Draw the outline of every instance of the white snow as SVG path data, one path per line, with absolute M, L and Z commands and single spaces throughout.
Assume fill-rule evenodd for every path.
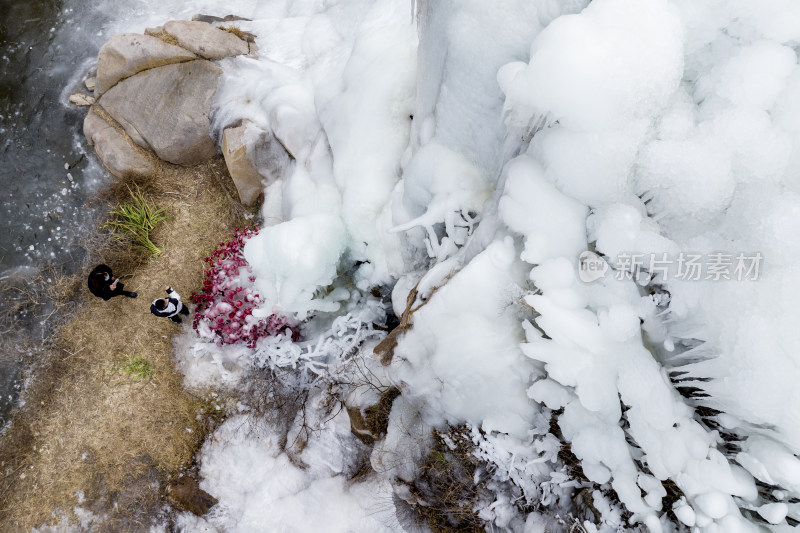
M 326 448 L 316 452 L 313 445 L 296 458 L 289 457 L 281 448 L 279 432 L 245 415 L 229 418 L 203 447 L 202 486 L 221 501 L 204 520 L 186 512 L 180 516 L 176 526 L 179 531 L 198 531 L 205 527 L 212 531 L 280 531 L 293 532 L 316 531 L 365 531 L 386 532 L 395 531 L 391 492 L 379 481 L 351 484 L 342 470 L 350 449 L 336 438 L 347 442 L 355 440 L 350 433 L 346 414 L 333 419 L 313 444 Z M 297 464 L 311 454 L 311 467 L 301 467 Z
M 496 431 L 523 437 L 529 428 L 533 413 L 526 392 L 526 377 L 531 371 L 519 348 L 523 333 L 520 321 L 514 317 L 512 294 L 503 299 L 504 293 L 510 287 L 521 282 L 523 272 L 514 265 L 516 251 L 510 238 L 506 241 L 494 243 L 438 289 L 414 315 L 414 327 L 401 338 L 395 353 L 390 375 L 395 382 L 411 384 L 407 393 L 408 398 L 422 402 L 441 419 L 430 421 L 436 426 L 444 420 L 455 426 L 466 421 L 488 432 Z M 463 332 L 472 330 L 486 333 L 478 337 L 466 336 Z M 496 394 L 495 383 L 504 383 L 504 394 Z M 456 313 L 445 311 L 458 309 Z

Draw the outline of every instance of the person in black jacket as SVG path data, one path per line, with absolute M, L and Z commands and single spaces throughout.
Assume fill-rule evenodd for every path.
M 178 314 L 190 315 L 188 308 L 182 302 L 178 293 L 168 286 L 165 287 L 168 297 L 154 300 L 150 308 L 151 313 L 159 317 L 166 317 L 175 323 L 180 324 L 182 321 Z
M 132 298 L 137 298 L 137 293 L 124 290 L 124 284 L 114 277 L 111 268 L 104 264 L 101 264 L 94 268 L 88 277 L 88 289 L 96 296 L 102 298 L 107 301 L 113 297 L 123 295 Z

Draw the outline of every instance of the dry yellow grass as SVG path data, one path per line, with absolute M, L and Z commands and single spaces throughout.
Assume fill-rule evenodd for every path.
M 159 259 L 148 259 L 147 255 L 99 233 L 92 239 L 89 263 L 109 263 L 128 289 L 139 293 L 138 299 L 118 297 L 106 302 L 87 293 L 83 276 L 76 277 L 73 284 L 84 284 L 78 309 L 66 323 L 59 327 L 52 340 L 49 359 L 40 369 L 28 393 L 26 406 L 16 413 L 11 428 L 0 441 L 0 531 L 29 531 L 32 527 L 57 520 L 52 511 L 60 510 L 69 516 L 80 492 L 86 496 L 83 506 L 96 513 L 108 513 L 101 530 L 126 531 L 139 529 L 160 506 L 165 481 L 189 465 L 202 437 L 201 402 L 182 389 L 182 378 L 175 370 L 171 356 L 171 335 L 181 330 L 177 325 L 149 314 L 150 301 L 163 295 L 163 286 L 170 283 L 185 299 L 202 285 L 203 258 L 242 221 L 243 210 L 232 198 L 232 185 L 221 160 L 200 167 L 184 168 L 162 164 L 159 175 L 138 183 L 148 200 L 167 208 L 172 220 L 160 223 L 152 239 L 165 250 Z M 118 371 L 119 360 L 132 356 L 144 357 L 154 370 L 152 378 L 140 380 L 130 379 Z M 123 198 L 127 193 L 126 184 L 115 183 L 106 200 Z M 190 327 L 190 320 L 184 320 L 184 328 Z
M 162 31 L 162 32 L 152 35 L 160 39 L 168 44 L 179 46 L 178 40 L 173 36 L 167 33 Z
M 221 30 L 225 31 L 232 34 L 246 42 L 251 43 L 255 42 L 256 36 L 249 32 L 242 30 L 239 26 L 235 25 L 231 25 L 229 26 L 216 26 Z
M 218 26 L 218 29 L 228 32 L 240 38 L 241 39 L 245 40 L 244 33 L 237 25 L 233 25 L 231 26 Z

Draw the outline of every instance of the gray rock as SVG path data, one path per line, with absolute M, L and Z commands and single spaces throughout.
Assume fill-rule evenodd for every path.
M 216 146 L 210 136 L 209 111 L 221 72 L 220 68 L 207 61 L 197 60 L 153 68 L 121 81 L 100 98 L 99 103 L 125 130 L 138 145 L 152 149 L 162 160 L 181 165 L 192 165 L 208 160 L 217 154 Z
M 96 78 L 94 77 L 89 77 L 84 81 L 85 87 L 86 85 L 87 90 L 92 91 L 94 91 L 96 84 Z
M 120 132 L 98 115 L 94 109 L 90 109 L 84 122 L 84 133 L 90 145 L 94 145 L 96 153 L 111 174 L 121 179 L 132 177 L 143 177 L 153 174 L 156 169 L 154 162 L 139 149 L 131 145 Z
M 284 177 L 288 172 L 294 159 L 272 132 L 264 132 L 262 131 L 248 155 L 259 172 L 267 186 Z
M 222 142 L 222 153 L 230 175 L 237 189 L 241 203 L 245 205 L 253 205 L 257 200 L 263 189 L 260 176 L 247 154 L 247 147 L 245 141 L 245 135 L 246 125 L 233 128 L 227 128 L 223 131 Z
M 94 108 L 91 108 L 85 118 L 83 129 L 85 136 L 90 146 L 94 144 L 94 136 L 101 130 L 111 126 L 101 117 L 96 113 Z
M 253 205 L 263 191 L 265 187 L 282 177 L 289 167 L 291 160 L 289 155 L 283 147 L 271 133 L 259 129 L 246 120 L 241 126 L 225 128 L 222 138 L 222 150 L 229 173 L 236 186 L 240 200 L 245 205 Z
M 351 425 L 351 433 L 364 443 L 369 445 L 375 442 L 380 437 L 373 434 L 367 426 L 366 422 L 360 409 L 356 407 L 348 407 L 346 409 Z
M 210 23 L 216 22 L 231 21 L 250 21 L 251 19 L 246 18 L 231 14 L 227 15 L 223 18 L 217 16 L 201 14 L 196 14 L 192 16 L 192 21 L 198 21 Z
M 229 25 L 217 25 L 216 27 L 230 32 L 231 29 L 235 30 L 234 35 L 248 43 L 254 43 L 257 37 L 255 34 L 242 30 L 238 26 L 234 25 Z
M 89 95 L 82 93 L 74 93 L 69 96 L 69 102 L 75 105 L 82 106 L 92 106 L 95 102 L 95 98 Z
M 224 21 L 224 18 L 212 15 L 198 14 L 193 15 L 191 20 L 194 21 L 209 23 L 221 22 Z
M 202 57 L 209 59 L 221 59 L 225 57 L 248 54 L 249 50 L 247 43 L 229 32 L 217 28 L 205 22 L 195 21 L 169 21 L 164 26 L 164 31 L 175 38 L 180 46 Z
M 98 56 L 98 60 L 95 95 L 100 96 L 121 80 L 145 70 L 165 65 L 197 59 L 196 55 L 178 46 L 168 44 L 160 39 L 149 35 L 131 34 L 115 34 L 101 47 Z

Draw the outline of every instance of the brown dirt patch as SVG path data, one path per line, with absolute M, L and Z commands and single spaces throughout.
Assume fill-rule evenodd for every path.
M 59 521 L 52 513 L 58 510 L 69 517 L 80 493 L 86 498 L 80 506 L 105 517 L 99 530 L 130 531 L 141 529 L 162 504 L 165 481 L 189 466 L 203 436 L 203 401 L 186 392 L 171 357 L 171 336 L 182 328 L 148 313 L 151 301 L 163 295 L 163 285 L 172 285 L 187 302 L 192 291 L 201 288 L 205 257 L 243 221 L 244 212 L 232 195 L 233 187 L 221 159 L 189 169 L 161 163 L 158 175 L 136 183 L 150 202 L 167 207 L 171 220 L 161 223 L 153 234 L 153 241 L 165 251 L 155 260 L 128 242 L 117 240 L 101 229 L 88 242 L 87 269 L 100 262 L 109 263 L 128 289 L 139 293 L 138 299 L 118 297 L 106 302 L 89 294 L 82 274 L 71 279 L 68 291 L 58 287 L 70 299 L 78 295 L 77 311 L 57 329 L 50 342 L 46 360 L 37 369 L 23 408 L 19 408 L 7 433 L 0 440 L 0 531 L 29 531 L 32 527 Z M 152 367 L 152 376 L 140 380 L 120 371 L 120 361 L 137 355 Z M 116 182 L 99 201 L 115 203 L 127 200 L 129 183 Z M 190 320 L 184 320 L 183 328 L 190 327 Z

